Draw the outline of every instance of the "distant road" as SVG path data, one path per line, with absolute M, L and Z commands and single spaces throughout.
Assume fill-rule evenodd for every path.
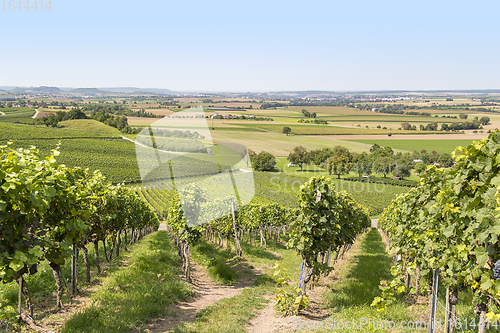
M 346 135 L 342 134 L 336 135 L 301 135 L 301 137 L 322 138 L 340 140 L 479 140 L 488 137 L 489 133 L 475 133 L 459 134 L 453 133 L 455 134 L 394 134 L 390 137 L 385 134 L 360 134 Z
M 152 148 L 150 147 L 149 147 L 143 144 L 133 140 L 124 136 L 121 136 L 121 138 L 127 140 L 143 147 L 148 148 Z
M 377 228 L 377 223 L 379 219 L 372 219 L 371 222 L 371 227 L 373 227 Z
M 36 118 L 39 112 L 38 109 L 35 109 L 36 112 L 35 113 L 32 117 L 34 120 Z
M 4 115 L 6 114 L 0 111 L 0 115 Z

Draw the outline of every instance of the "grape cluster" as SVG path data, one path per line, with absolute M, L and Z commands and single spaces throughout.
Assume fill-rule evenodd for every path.
M 463 283 L 459 283 L 458 288 L 462 291 L 465 289 L 465 285 Z
M 500 258 L 495 264 L 493 270 L 493 275 L 495 280 L 499 280 L 500 278 Z

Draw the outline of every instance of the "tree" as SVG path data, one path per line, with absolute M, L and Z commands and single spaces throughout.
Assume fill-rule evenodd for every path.
M 454 160 L 450 153 L 443 153 L 441 154 L 440 154 L 437 160 L 438 163 L 445 167 L 451 166 L 453 164 Z
M 349 161 L 349 159 L 346 155 L 342 155 L 340 156 L 333 156 L 333 157 L 329 159 L 327 170 L 331 176 L 331 174 L 333 174 L 337 175 L 339 180 L 340 179 L 340 175 L 343 174 L 348 173 L 351 167 L 351 165 Z
M 75 109 L 73 109 L 70 111 L 65 115 L 64 120 L 77 119 L 87 119 L 87 117 L 86 115 L 81 109 L 77 108 Z
M 417 174 L 421 175 L 426 169 L 426 164 L 424 162 L 420 162 L 415 164 L 415 168 L 414 169 Z
M 401 128 L 404 130 L 411 130 L 412 128 L 411 124 L 408 122 L 403 122 L 405 123 L 401 123 Z
M 394 151 L 393 150 L 390 146 L 385 146 L 387 147 L 380 147 L 372 152 L 372 158 L 375 159 L 376 159 L 383 156 L 390 157 L 394 155 Z M 370 150 L 371 152 L 371 149 Z
M 375 143 L 370 149 L 370 153 L 374 153 L 375 152 L 379 149 L 382 148 L 377 144 Z
M 291 134 L 291 128 L 286 126 L 284 128 L 283 126 L 282 132 L 288 136 L 289 134 L 290 132 Z
M 391 173 L 392 168 L 394 163 L 393 164 L 393 159 L 387 156 L 381 156 L 375 160 L 374 165 L 373 165 L 375 173 L 381 173 L 385 176 L 383 177 L 386 178 L 387 174 Z
M 342 146 L 338 145 L 333 148 L 333 155 L 336 156 L 346 156 L 348 159 L 350 163 L 352 159 L 352 156 L 349 150 Z
M 490 118 L 486 116 L 484 116 L 479 119 L 481 120 L 479 120 L 482 125 L 488 125 L 490 122 Z
M 460 113 L 459 116 L 460 119 L 464 119 L 464 120 L 468 118 L 468 115 L 463 113 Z
M 359 175 L 360 179 L 362 175 L 369 175 L 371 172 L 371 161 L 367 153 L 363 152 L 364 153 L 353 155 L 351 169 L 353 169 Z
M 315 165 L 321 165 L 327 161 L 328 159 L 334 155 L 334 153 L 333 149 L 329 148 L 325 148 L 321 149 L 318 149 L 310 152 L 311 158 Z
M 258 154 L 252 159 L 252 167 L 257 171 L 271 171 L 274 169 L 275 163 L 275 157 L 270 153 L 263 151 Z
M 301 168 L 301 171 L 303 171 L 303 164 L 306 163 L 306 164 L 310 162 L 311 156 L 304 147 L 300 146 L 296 146 L 286 159 L 293 164 L 299 164 Z
M 405 177 L 409 177 L 411 174 L 409 165 L 405 162 L 407 161 L 398 161 L 395 168 L 392 170 L 392 174 L 396 177 L 399 177 L 403 179 Z

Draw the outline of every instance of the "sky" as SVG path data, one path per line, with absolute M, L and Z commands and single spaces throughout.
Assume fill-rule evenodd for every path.
M 27 1 L 31 7 L 36 0 L 21 0 L 21 11 L 18 1 L 5 0 L 5 5 L 0 1 L 0 86 L 120 87 L 160 88 L 182 91 L 230 92 L 263 91 L 325 90 L 334 91 L 500 89 L 500 25 L 498 21 L 500 1 L 365 1 L 357 0 L 303 1 L 259 0 L 207 1 L 51 0 L 51 10 L 40 11 L 42 0 L 37 0 L 38 10 L 24 8 Z

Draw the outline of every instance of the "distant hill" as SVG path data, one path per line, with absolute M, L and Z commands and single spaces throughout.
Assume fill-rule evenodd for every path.
M 174 92 L 168 89 L 152 88 L 148 88 L 126 87 L 113 87 L 111 88 L 99 88 L 99 89 L 111 92 L 119 93 L 134 94 L 132 93 L 138 94 L 142 93 L 157 94 L 167 94 L 172 93 Z
M 314 95 L 323 94 L 338 94 L 337 92 L 329 91 L 313 90 L 309 90 L 311 91 L 284 91 L 270 92 L 267 94 L 290 94 L 305 95 L 316 94 Z
M 97 88 L 79 88 L 75 89 L 67 91 L 67 93 L 73 93 L 89 95 L 100 94 L 100 95 L 104 94 L 108 94 L 111 92 L 107 91 L 101 90 Z
M 45 94 L 61 94 L 62 92 L 59 88 L 55 87 L 41 86 L 39 87 L 17 87 L 13 89 L 10 90 L 11 93 L 26 93 Z
M 174 92 L 168 89 L 154 88 L 121 87 L 101 88 L 91 88 L 51 87 L 45 86 L 33 87 L 0 86 L 0 91 L 4 91 L 16 94 L 30 93 L 37 94 L 71 94 L 94 95 L 130 94 L 173 94 Z

